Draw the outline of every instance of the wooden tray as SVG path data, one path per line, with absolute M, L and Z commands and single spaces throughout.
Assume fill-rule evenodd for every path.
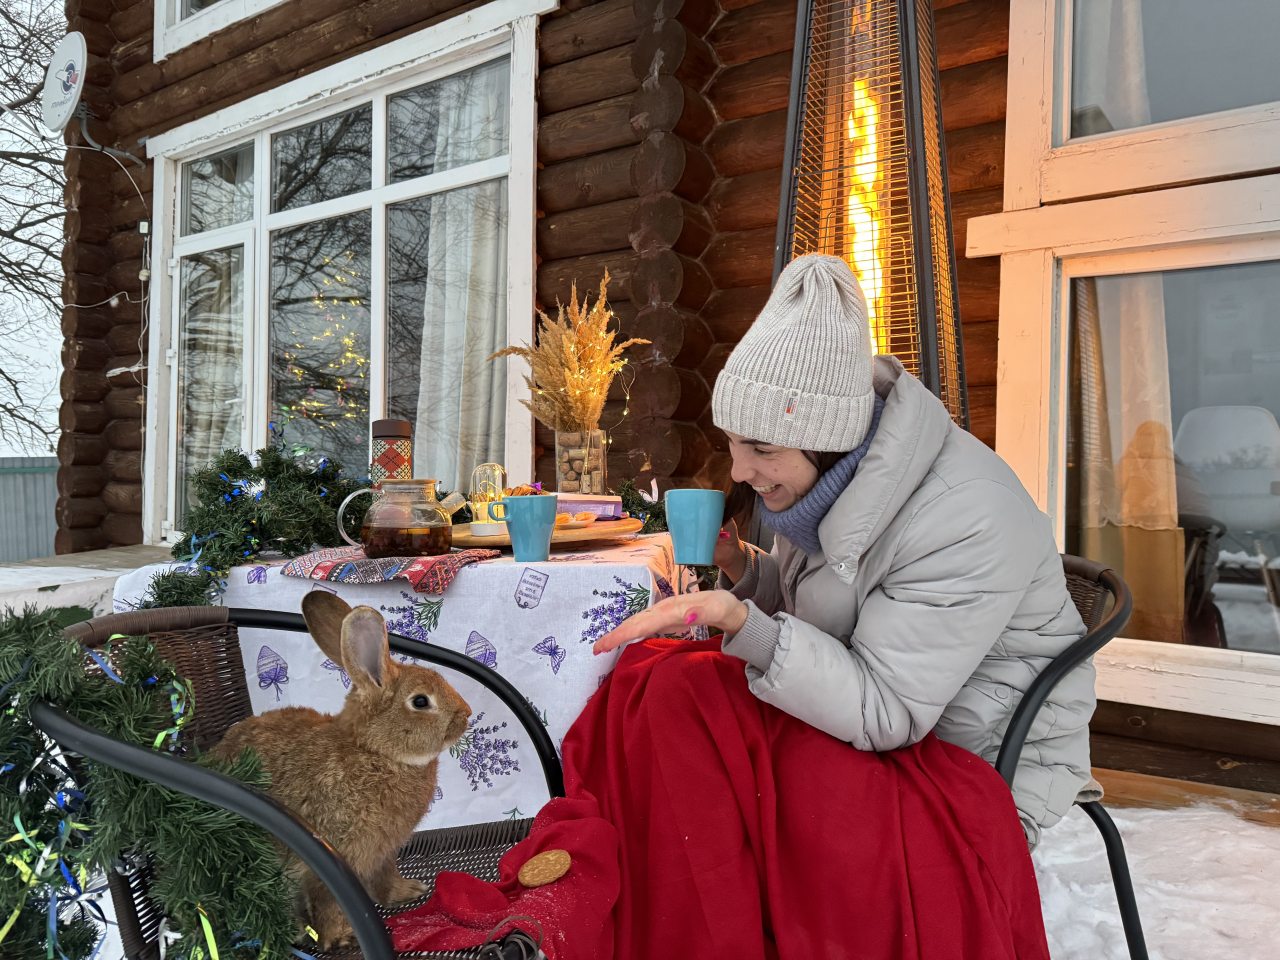
M 635 517 L 612 521 L 598 521 L 584 528 L 553 531 L 551 545 L 552 549 L 575 546 L 590 542 L 617 539 L 638 533 L 643 528 L 643 521 Z M 471 534 L 469 524 L 453 525 L 453 546 L 464 548 L 499 548 L 512 546 L 507 533 L 493 536 L 475 536 Z

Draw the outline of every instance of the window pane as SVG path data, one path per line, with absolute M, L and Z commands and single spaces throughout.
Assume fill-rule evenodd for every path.
M 506 395 L 505 363 L 489 361 L 488 356 L 507 345 L 506 183 L 504 179 L 402 203 L 388 207 L 388 415 L 415 423 L 415 469 L 419 476 L 436 476 L 448 489 L 464 489 L 476 464 L 504 459 Z
M 244 369 L 243 350 L 244 324 L 243 247 L 237 246 L 183 258 L 179 267 L 178 420 L 174 436 L 181 438 L 176 457 L 177 481 L 176 520 L 180 522 L 190 504 L 189 477 L 226 449 L 241 447 L 244 421 L 243 380 Z
M 222 1 L 223 0 L 181 0 L 180 9 L 180 18 L 185 19 Z M 167 0 L 157 0 L 157 2 L 167 2 Z
M 1264 263 L 1073 281 L 1072 407 L 1068 435 L 1068 550 L 1115 565 L 1135 591 L 1135 612 L 1126 636 L 1280 653 L 1280 329 L 1273 307 L 1280 299 L 1280 262 Z
M 388 101 L 388 162 L 390 182 L 397 182 L 506 154 L 509 143 L 509 60 L 502 59 L 393 96 Z
M 1276 38 L 1280 36 L 1280 5 L 1271 0 L 1105 0 L 1075 0 L 1071 39 L 1072 137 L 1125 129 L 1280 100 L 1280 72 L 1275 69 Z
M 372 107 L 367 105 L 273 136 L 272 141 L 272 212 L 279 212 L 369 189 L 371 185 L 371 145 Z
M 307 445 L 323 455 L 339 458 L 353 475 L 365 475 L 368 465 L 369 390 L 368 386 L 370 267 L 370 213 L 362 212 L 274 232 L 271 239 L 270 378 L 270 416 L 284 427 L 288 442 Z
M 187 235 L 215 229 L 247 221 L 253 214 L 254 187 L 253 144 L 249 143 L 215 155 L 190 161 L 182 165 L 182 201 L 181 234 Z

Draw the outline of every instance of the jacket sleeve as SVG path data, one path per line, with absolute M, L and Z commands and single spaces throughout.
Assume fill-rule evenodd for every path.
M 785 609 L 781 587 L 780 568 L 777 553 L 778 547 L 776 538 L 773 549 L 769 553 L 756 546 L 747 543 L 747 563 L 742 578 L 735 584 L 721 571 L 716 588 L 728 590 L 739 599 L 753 601 L 756 606 L 769 615 L 777 613 Z
M 775 615 L 779 638 L 766 670 L 747 665 L 752 690 L 759 698 L 862 750 L 886 751 L 908 745 L 922 739 L 1002 635 L 1030 583 L 1047 529 L 1043 515 L 1009 488 L 990 480 L 971 480 L 949 489 L 918 509 L 901 534 L 889 572 L 864 600 L 849 646 L 794 616 Z

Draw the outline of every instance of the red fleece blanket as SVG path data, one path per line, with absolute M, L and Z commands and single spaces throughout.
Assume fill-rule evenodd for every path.
M 568 796 L 545 805 L 528 838 L 505 855 L 496 885 L 454 872 L 440 875 L 435 895 L 423 906 L 389 920 L 397 950 L 441 950 L 475 946 L 494 931 L 543 929 L 543 951 L 554 960 L 669 960 L 673 958 L 908 958 L 912 960 L 1048 960 L 1036 880 L 1010 793 L 989 763 L 931 736 L 913 747 L 882 754 L 861 752 L 756 699 L 748 690 L 742 664 L 720 653 L 718 643 L 657 640 L 631 646 L 563 741 Z M 561 880 L 530 891 L 516 880 L 517 869 L 538 851 L 558 848 L 570 851 L 573 866 Z

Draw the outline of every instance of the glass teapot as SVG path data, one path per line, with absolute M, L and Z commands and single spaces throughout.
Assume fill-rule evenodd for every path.
M 367 557 L 374 558 L 439 555 L 449 552 L 452 546 L 452 515 L 466 503 L 459 493 L 450 493 L 443 502 L 436 499 L 437 481 L 432 479 L 386 480 L 377 488 L 364 488 L 349 495 L 338 508 L 337 521 L 339 533 L 350 545 L 362 547 Z M 353 498 L 365 493 L 373 493 L 375 498 L 364 518 L 358 543 L 346 533 L 342 520 L 344 511 Z

